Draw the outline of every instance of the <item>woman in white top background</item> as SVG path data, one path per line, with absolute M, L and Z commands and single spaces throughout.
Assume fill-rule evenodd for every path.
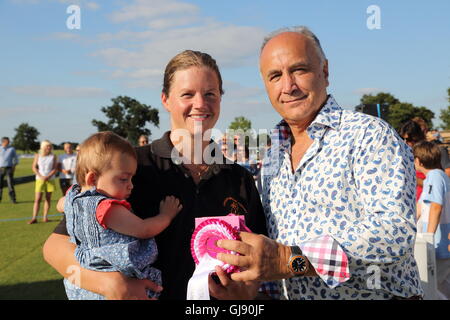
M 33 209 L 33 217 L 27 224 L 33 224 L 37 222 L 37 216 L 40 208 L 40 204 L 45 191 L 45 198 L 43 216 L 43 223 L 48 221 L 47 217 L 50 207 L 52 193 L 55 191 L 55 181 L 54 177 L 57 171 L 57 157 L 52 153 L 53 147 L 50 141 L 44 139 L 41 143 L 39 152 L 35 155 L 32 167 L 33 172 L 36 174 L 35 195 L 35 199 Z

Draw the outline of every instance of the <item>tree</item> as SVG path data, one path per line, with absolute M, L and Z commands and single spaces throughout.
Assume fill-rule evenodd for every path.
M 144 135 L 151 136 L 151 131 L 145 127 L 148 121 L 157 127 L 159 126 L 159 111 L 152 107 L 141 103 L 134 99 L 126 96 L 119 96 L 110 100 L 114 103 L 110 106 L 102 107 L 101 110 L 107 117 L 109 119 L 107 123 L 93 119 L 92 124 L 100 131 L 111 131 L 129 140 L 131 143 L 136 144 L 140 135 Z
M 233 139 L 235 143 L 237 143 L 237 147 L 242 146 L 242 141 L 246 150 L 251 146 L 256 146 L 257 142 L 257 138 L 252 130 L 251 125 L 251 121 L 243 116 L 239 117 L 235 117 L 233 121 L 229 124 L 229 129 L 234 132 L 228 133 L 228 135 L 232 135 L 229 138 Z M 237 135 L 239 139 L 235 140 L 235 138 Z
M 440 116 L 438 117 L 442 120 L 443 124 L 441 126 L 441 128 L 445 130 L 449 130 L 450 128 L 450 105 L 445 109 L 441 110 Z M 448 101 L 450 104 L 450 89 L 449 87 L 447 91 L 448 97 Z
M 434 117 L 434 112 L 423 106 L 417 107 L 410 103 L 402 102 L 389 93 L 381 92 L 374 96 L 370 95 L 364 95 L 360 100 L 362 104 L 385 104 L 389 105 L 389 110 L 387 118 L 387 122 L 394 128 L 398 131 L 404 122 L 408 121 L 415 117 L 420 117 L 424 119 L 427 123 L 429 128 L 433 127 L 432 126 L 432 120 Z
M 416 107 L 409 103 L 398 103 L 390 106 L 389 109 L 388 122 L 397 130 L 399 130 L 403 123 L 416 117 L 420 117 L 426 121 L 429 128 L 433 127 L 432 126 L 432 120 L 434 117 L 434 112 L 433 112 L 425 107 Z
M 236 130 L 240 129 L 244 131 L 245 132 L 251 129 L 251 121 L 246 118 L 242 116 L 238 117 L 235 117 L 235 118 L 231 124 L 229 125 L 229 129 Z
M 371 95 L 364 94 L 360 100 L 362 105 L 363 104 L 384 104 L 393 105 L 399 103 L 400 103 L 400 101 L 392 95 L 389 93 L 381 92 L 376 95 L 375 96 Z
M 40 135 L 38 130 L 32 126 L 28 125 L 28 123 L 22 123 L 15 129 L 16 133 L 13 139 L 12 143 L 15 148 L 19 150 L 24 150 L 25 152 L 30 151 L 36 151 L 39 149 L 40 145 L 36 138 Z

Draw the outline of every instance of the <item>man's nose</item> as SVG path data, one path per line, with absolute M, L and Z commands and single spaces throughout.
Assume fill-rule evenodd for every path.
M 294 78 L 293 75 L 289 74 L 287 74 L 282 76 L 282 89 L 283 93 L 287 94 L 291 94 L 296 90 L 298 89 Z

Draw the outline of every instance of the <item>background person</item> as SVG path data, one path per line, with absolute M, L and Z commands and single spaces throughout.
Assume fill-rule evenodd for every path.
M 164 107 L 170 114 L 170 131 L 166 132 L 163 137 L 146 146 L 136 148 L 138 163 L 136 174 L 132 181 L 134 186 L 129 201 L 135 214 L 143 219 L 154 215 L 158 210 L 160 201 L 168 195 L 174 195 L 183 205 L 183 209 L 172 221 L 168 228 L 155 237 L 159 252 L 158 261 L 153 265 L 162 272 L 163 290 L 159 299 L 182 300 L 186 299 L 187 285 L 196 267 L 190 250 L 190 241 L 195 224 L 195 218 L 209 216 L 225 216 L 231 213 L 244 215 L 247 226 L 254 232 L 266 234 L 265 220 L 259 196 L 252 177 L 246 169 L 236 164 L 226 164 L 222 155 L 215 155 L 219 161 L 206 164 L 204 157 L 196 160 L 194 144 L 195 138 L 199 133 L 203 155 L 211 142 L 201 138 L 213 128 L 219 118 L 221 97 L 223 93 L 221 76 L 215 60 L 208 54 L 196 51 L 187 50 L 173 57 L 165 69 L 161 100 Z M 147 280 L 138 280 L 125 277 L 119 273 L 104 273 L 80 268 L 81 284 L 83 288 L 100 294 L 110 299 L 137 298 L 147 299 L 146 289 L 159 290 L 155 284 Z M 67 241 L 67 231 L 62 223 L 49 238 L 44 246 L 44 259 L 65 277 L 69 277 L 66 267 L 78 264 L 74 257 L 74 246 Z M 215 268 L 221 284 L 218 284 L 209 276 L 209 288 L 212 296 L 219 299 L 249 299 L 256 295 L 260 283 L 256 282 L 245 283 L 233 281 L 219 268 Z M 212 144 L 211 153 L 220 152 L 220 147 Z M 173 153 L 179 154 L 180 158 L 174 159 Z M 173 161 L 182 158 L 181 162 Z
M 10 200 L 15 204 L 17 203 L 15 191 L 14 186 L 14 174 L 15 168 L 19 161 L 14 147 L 10 146 L 10 141 L 8 137 L 4 137 L 1 139 L 0 154 L 0 202 L 2 198 L 2 196 L 5 177 L 8 187 Z
M 426 176 L 423 187 L 423 191 L 419 200 L 417 209 L 418 223 L 418 232 L 430 233 L 434 233 L 434 240 L 436 259 L 436 265 L 437 285 L 441 298 L 450 299 L 450 178 L 442 171 L 440 149 L 436 144 L 427 141 L 423 141 L 414 145 L 413 149 L 416 169 L 421 172 Z
M 407 145 L 412 148 L 417 143 L 425 140 L 426 138 L 424 133 L 424 129 L 415 121 L 409 120 L 400 127 L 399 134 L 404 140 Z M 423 173 L 416 169 L 416 201 L 418 201 L 422 192 L 423 188 L 423 182 L 426 177 Z
M 32 171 L 36 174 L 35 191 L 35 196 L 32 219 L 27 224 L 33 224 L 37 222 L 37 217 L 40 209 L 40 205 L 44 192 L 45 196 L 43 212 L 43 222 L 49 222 L 47 217 L 51 204 L 51 200 L 52 194 L 55 190 L 55 181 L 54 177 L 57 171 L 57 157 L 52 153 L 53 147 L 51 142 L 47 140 L 43 140 L 41 143 L 39 152 L 35 155 L 32 166 Z
M 149 144 L 149 140 L 148 136 L 144 135 L 141 135 L 138 140 L 139 146 L 144 146 Z
M 72 143 L 64 143 L 64 154 L 59 155 L 58 160 L 58 169 L 61 173 L 59 177 L 59 181 L 63 197 L 69 188 L 73 183 L 73 179 L 75 174 L 76 162 L 76 155 L 73 151 Z

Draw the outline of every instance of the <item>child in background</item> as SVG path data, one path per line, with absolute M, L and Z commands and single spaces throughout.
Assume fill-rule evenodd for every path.
M 450 178 L 442 171 L 440 149 L 436 144 L 427 141 L 423 141 L 414 145 L 413 149 L 416 169 L 425 174 L 426 178 L 423 185 L 423 190 L 417 206 L 418 224 L 418 232 L 433 233 L 436 252 L 437 283 L 439 292 L 447 299 L 450 299 L 450 242 L 449 238 L 450 228 Z
M 118 271 L 129 277 L 148 279 L 161 285 L 161 272 L 150 265 L 156 260 L 157 252 L 156 244 L 153 237 L 163 231 L 181 209 L 179 200 L 171 196 L 160 202 L 160 213 L 152 218 L 142 219 L 132 214 L 130 205 L 125 199 L 129 197 L 133 186 L 131 180 L 136 171 L 137 165 L 135 150 L 128 141 L 111 132 L 100 132 L 91 136 L 82 144 L 77 158 L 76 177 L 79 184 L 72 185 L 65 196 L 58 201 L 58 210 L 65 212 L 67 229 L 72 241 L 77 244 L 75 255 L 81 267 L 94 270 L 107 272 Z M 95 300 L 105 299 L 101 295 L 82 289 L 69 281 L 65 278 L 64 283 L 69 300 Z M 148 291 L 149 297 L 157 295 L 152 292 Z

